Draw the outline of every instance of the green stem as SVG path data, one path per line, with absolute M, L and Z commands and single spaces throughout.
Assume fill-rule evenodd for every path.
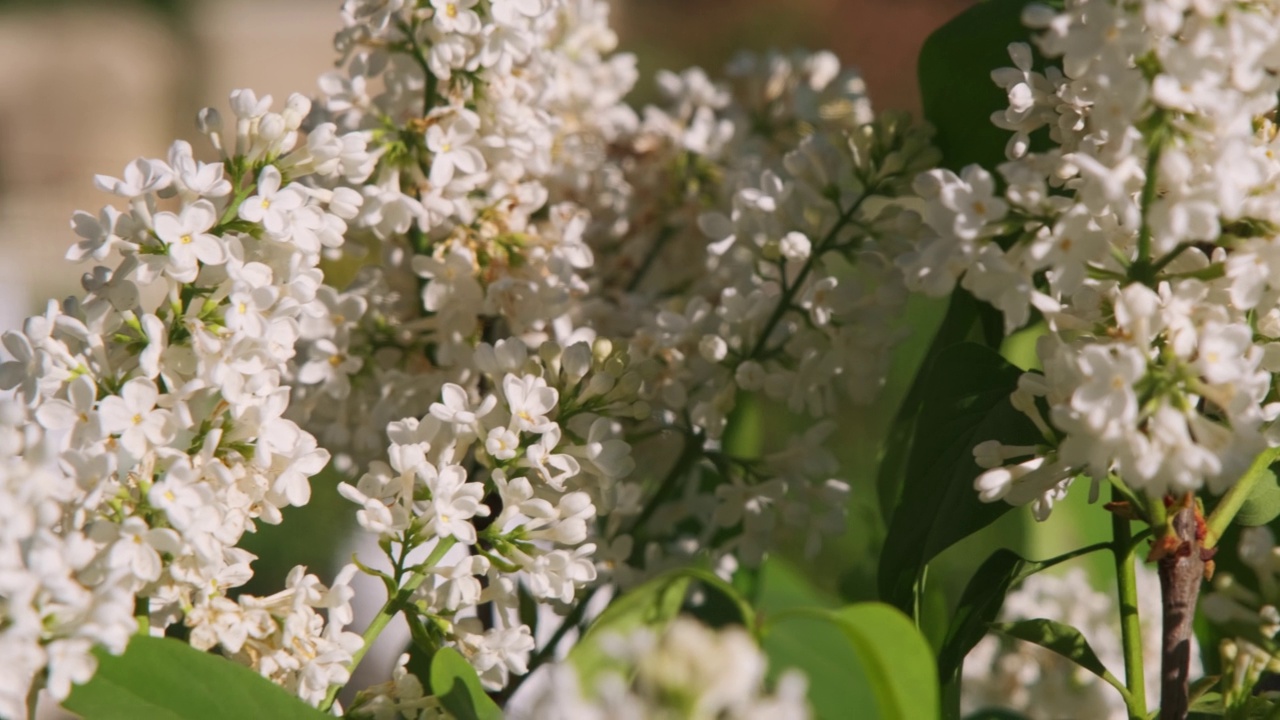
M 146 636 L 150 634 L 149 615 L 149 598 L 145 597 L 138 597 L 135 602 L 135 617 L 138 627 L 136 633 L 137 635 Z
M 428 557 L 408 578 L 395 594 L 389 597 L 362 636 L 362 646 L 353 653 L 348 669 L 353 673 L 377 638 L 399 611 L 408 605 L 413 594 L 424 582 L 430 571 L 457 542 L 456 538 L 450 536 L 439 540 Z M 343 686 L 332 685 L 318 709 L 327 713 Z
M 1134 559 L 1136 548 L 1132 540 L 1130 521 L 1112 513 L 1113 549 L 1119 602 L 1125 673 L 1125 684 L 1129 691 L 1128 710 L 1131 720 L 1140 720 L 1147 715 L 1147 704 L 1145 694 L 1145 675 L 1143 667 L 1143 647 L 1141 627 L 1138 609 L 1137 586 Z M 1122 497 L 1113 490 L 1113 501 Z
M 1151 258 L 1151 248 L 1152 232 L 1150 222 L 1150 209 L 1156 198 L 1158 178 L 1158 166 L 1164 139 L 1164 132 L 1158 129 L 1151 136 L 1146 165 L 1146 176 L 1140 199 L 1141 221 L 1137 243 L 1137 257 L 1129 269 L 1129 279 L 1149 285 L 1154 285 L 1155 270 Z
M 1206 520 L 1206 535 L 1203 546 L 1206 549 L 1214 547 L 1239 511 L 1259 480 L 1266 475 L 1270 465 L 1280 458 L 1280 448 L 1269 448 L 1257 456 L 1241 478 L 1224 496 Z

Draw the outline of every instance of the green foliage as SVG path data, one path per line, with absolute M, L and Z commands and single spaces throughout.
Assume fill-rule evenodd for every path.
M 503 714 L 499 707 L 487 696 L 473 667 L 455 649 L 446 647 L 437 651 L 432 658 L 430 666 L 430 682 L 431 692 L 452 715 L 460 720 L 502 720 Z
M 682 568 L 664 574 L 633 589 L 614 600 L 592 624 L 569 653 L 569 660 L 574 664 L 584 687 L 592 687 L 596 676 L 613 665 L 601 641 L 611 635 L 625 635 L 643 627 L 660 628 L 672 620 L 684 610 L 713 626 L 740 623 L 753 630 L 756 624 L 754 610 L 733 586 L 708 571 L 697 568 Z M 693 586 L 701 587 L 706 593 L 706 598 L 700 606 L 687 608 L 685 600 Z
M 1079 630 L 1059 622 L 1046 619 L 1033 619 L 1013 623 L 993 624 L 992 629 L 1008 636 L 1037 644 L 1067 658 L 1079 666 L 1093 673 L 1116 688 L 1128 702 L 1129 692 L 1125 685 L 1105 667 Z
M 1008 107 L 1006 94 L 990 79 L 992 70 L 1012 65 L 1007 50 L 1008 43 L 1029 41 L 1029 33 L 1019 20 L 1028 0 L 987 0 L 970 8 L 930 35 L 922 47 L 918 62 L 918 76 L 925 118 L 937 128 L 935 142 L 943 154 L 943 166 L 956 170 L 974 162 L 992 168 L 1004 160 L 1004 150 L 1011 132 L 995 127 L 990 120 L 992 113 Z
M 1280 485 L 1277 481 L 1276 473 L 1269 468 L 1257 481 L 1249 495 L 1235 517 L 1235 522 L 1243 526 L 1257 526 L 1266 525 L 1280 516 Z
M 906 616 L 896 609 L 881 603 L 859 603 L 838 609 L 799 608 L 777 615 L 767 624 L 766 647 L 770 647 L 772 638 L 788 639 L 792 632 L 811 632 L 815 623 L 825 631 L 833 643 L 841 643 L 843 651 L 833 652 L 811 647 L 809 656 L 793 663 L 814 677 L 838 675 L 844 692 L 811 694 L 817 716 L 821 718 L 847 717 L 851 708 L 859 708 L 859 717 L 891 720 L 938 717 L 940 704 L 932 654 L 926 641 Z M 852 696 L 848 691 L 851 679 L 859 675 L 869 691 L 866 695 Z M 832 669 L 830 662 L 841 657 L 855 657 L 857 661 Z M 825 662 L 828 669 L 815 675 L 810 667 Z M 809 630 L 792 630 L 807 625 Z
M 214 655 L 199 651 L 180 641 L 166 638 L 134 637 L 122 656 L 112 656 L 100 650 L 95 652 L 100 666 L 91 681 L 74 689 L 64 706 L 87 720 L 222 720 L 229 718 L 271 717 L 275 720 L 320 720 L 329 716 L 309 706 L 248 668 Z
M 981 470 L 973 460 L 972 449 L 979 442 L 993 438 L 1009 444 L 1033 444 L 1040 438 L 1033 424 L 1010 405 L 1008 395 L 1015 387 L 1021 372 L 988 347 L 964 342 L 941 351 L 920 380 L 923 399 L 906 468 L 902 499 L 891 518 L 879 569 L 880 598 L 911 614 L 918 604 L 919 587 L 925 565 L 942 550 L 989 525 L 1012 507 L 1005 503 L 981 503 L 972 484 Z
M 966 588 L 954 613 L 938 659 L 938 677 L 945 683 L 957 678 L 962 668 L 964 657 L 986 634 L 989 624 L 995 620 L 1010 589 L 1020 580 L 1043 568 L 1044 564 L 1026 560 L 1011 550 L 1001 549 L 990 556 L 977 571 Z

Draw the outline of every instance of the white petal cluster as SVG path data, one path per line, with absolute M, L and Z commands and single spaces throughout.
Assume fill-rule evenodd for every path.
M 1072 0 L 1060 11 L 1033 5 L 1023 15 L 1049 65 L 1039 71 L 1029 45 L 1010 45 L 1014 67 L 993 72 L 993 79 L 1008 92 L 1009 108 L 992 116 L 996 125 L 1014 131 L 996 176 L 974 165 L 958 173 L 936 169 L 917 178 L 916 191 L 927 201 L 922 245 L 900 260 L 912 288 L 935 294 L 948 293 L 957 283 L 1003 312 L 1007 333 L 1042 317 L 1050 331 L 1037 348 L 1042 371 L 1025 377 L 1013 402 L 1040 426 L 1045 442 L 1029 452 L 1001 452 L 977 484 L 983 499 L 1035 504 L 1042 519 L 1073 477 L 1084 472 L 1099 482 L 1112 472 L 1135 490 L 1155 497 L 1206 488 L 1218 494 L 1229 488 L 1261 449 L 1280 443 L 1272 385 L 1280 308 L 1275 284 L 1280 231 L 1274 115 L 1280 83 L 1280 6 L 1273 2 L 1226 3 L 1155 0 L 1118 5 L 1104 0 Z
M 332 125 L 302 136 L 299 130 L 310 103 L 294 95 L 282 113 L 270 112 L 271 98 L 233 92 L 234 138 L 214 110 L 201 114 L 202 125 L 224 157 L 222 163 L 197 162 L 187 142 L 174 143 L 167 159 L 136 159 L 119 178 L 99 176 L 96 185 L 127 203 L 123 210 L 108 206 L 96 216 L 77 212 L 71 224 L 82 240 L 67 253 L 70 260 L 114 261 L 114 266 L 97 265 L 84 275 L 85 294 L 55 303 L 2 339 L 11 359 L 0 364 L 0 387 L 14 392 L 5 402 L 0 521 L 0 656 L 21 661 L 0 686 L 0 715 L 23 717 L 28 685 L 41 666 L 50 662 L 48 686 L 57 700 L 93 673 L 92 644 L 119 654 L 136 628 L 133 605 L 149 608 L 151 627 L 162 628 L 225 600 L 224 592 L 249 580 L 252 555 L 235 547 L 256 522 L 279 523 L 281 508 L 305 504 L 310 496 L 309 478 L 328 464 L 329 453 L 284 414 L 289 402 L 288 374 L 303 318 L 318 301 L 320 248 L 339 245 L 359 196 L 323 186 L 359 178 L 320 157 L 364 154 L 361 136 L 334 136 Z
M 192 628 L 189 639 L 192 646 L 202 651 L 218 646 L 224 654 L 244 664 L 313 705 L 318 705 L 325 697 L 331 685 L 344 685 L 350 678 L 351 655 L 363 646 L 362 636 L 342 630 L 352 619 L 351 599 L 354 593 L 348 584 L 357 571 L 356 565 L 349 565 L 341 570 L 332 587 L 325 587 L 315 575 L 307 574 L 303 566 L 295 567 L 288 576 L 285 590 L 264 598 L 241 594 L 235 601 L 221 596 L 194 609 L 186 620 Z M 325 616 L 316 613 L 319 608 L 325 610 Z
M 736 627 L 714 630 L 683 616 L 656 633 L 645 628 L 624 638 L 616 638 L 610 648 L 612 665 L 598 674 L 594 688 L 584 693 L 574 667 L 566 663 L 549 667 L 549 677 L 535 697 L 513 717 L 555 720 L 641 720 L 647 718 L 687 718 L 691 720 L 763 720 L 770 717 L 800 720 L 810 717 L 804 678 L 792 670 L 778 679 L 774 693 L 765 690 L 766 657 L 747 633 Z
M 316 103 L 294 95 L 280 112 L 249 90 L 233 92 L 228 117 L 207 109 L 198 120 L 222 162 L 198 162 L 188 144 L 176 142 L 167 160 L 141 159 L 97 184 L 128 206 L 75 215 L 72 260 L 120 261 L 86 274 L 86 295 L 57 304 L 5 338 L 0 383 L 16 400 L 7 407 L 3 514 L 1 561 L 0 628 L 22 677 L 0 695 L 0 712 L 23 705 L 31 676 L 58 662 L 56 694 L 92 674 L 91 645 L 123 649 L 136 599 L 145 599 L 155 630 L 184 621 L 199 647 L 216 647 L 316 704 L 325 706 L 359 651 L 315 578 L 298 569 L 281 596 L 230 600 L 225 593 L 249 579 L 251 555 L 234 547 L 255 522 L 280 522 L 281 508 L 308 502 L 311 478 L 333 458 L 361 527 L 377 536 L 387 564 L 362 566 L 406 601 L 419 644 L 458 647 L 492 689 L 528 672 L 536 644 L 520 610 L 530 600 L 564 613 L 605 582 L 625 587 L 669 567 L 694 564 L 723 571 L 758 562 L 787 533 L 816 553 L 824 536 L 842 531 L 849 489 L 825 443 L 833 425 L 772 437 L 757 457 L 738 457 L 725 449 L 741 399 L 750 396 L 812 418 L 829 416 L 842 396 L 867 403 L 883 383 L 907 291 L 899 261 L 919 232 L 919 218 L 899 207 L 913 177 L 936 161 L 927 133 L 894 116 L 873 118 L 859 78 L 828 53 L 745 55 L 734 61 L 723 84 L 697 69 L 658 75 L 664 103 L 636 112 L 622 100 L 636 81 L 635 58 L 619 53 L 600 0 L 348 0 L 342 6 L 338 69 L 321 77 Z M 39 566 L 50 552 L 65 564 Z
M 589 0 L 408 4 L 351 0 L 344 5 L 340 69 L 322 78 L 318 118 L 365 135 L 376 158 L 366 181 L 351 185 L 363 199 L 350 222 L 342 256 L 373 258 L 342 291 L 325 285 L 301 325 L 289 416 L 316 434 L 355 481 L 342 486 L 363 527 L 381 537 L 391 565 L 390 587 L 406 582 L 409 558 L 466 545 L 468 558 L 449 556 L 416 591 L 428 630 L 463 650 L 492 687 L 523 671 L 533 641 L 514 613 L 520 593 L 563 610 L 587 586 L 606 580 L 625 586 L 670 567 L 695 563 L 757 563 L 783 533 L 797 535 L 816 553 L 823 536 L 842 531 L 848 488 L 823 442 L 832 425 L 774 443 L 757 459 L 724 454 L 720 441 L 740 395 L 755 393 L 812 417 L 831 414 L 841 393 L 869 402 L 883 382 L 907 291 L 895 260 L 917 233 L 913 217 L 892 202 L 936 156 L 926 133 L 893 116 L 874 121 L 859 78 L 828 53 L 740 57 L 722 85 L 696 69 L 657 77 L 666 102 L 637 113 L 621 101 L 636 79 L 633 57 L 615 53 L 606 4 Z M 664 459 L 632 473 L 638 453 Z
M 611 414 L 635 416 L 635 372 L 616 378 L 609 370 L 625 366 L 626 357 L 608 353 L 608 343 L 577 343 L 563 350 L 550 341 L 534 356 L 526 355 L 524 343 L 516 340 L 478 346 L 482 396 L 449 382 L 426 415 L 389 424 L 389 462 L 375 461 L 355 485 L 340 484 L 339 493 L 361 507 L 356 516 L 363 528 L 378 535 L 395 568 L 405 567 L 410 553 L 464 546 L 468 552 L 448 554 L 427 570 L 428 577 L 413 594 L 415 610 L 441 641 L 453 643 L 473 662 L 486 686 L 503 687 L 511 674 L 524 674 L 534 645 L 532 631 L 520 618 L 521 595 L 562 606 L 574 602 L 580 589 L 598 579 L 594 555 L 600 511 L 614 507 L 617 484 L 634 468 L 628 443 L 616 438 Z M 488 628 L 477 619 L 481 613 L 492 620 Z M 396 587 L 402 577 L 385 576 Z
M 963 669 L 961 707 L 966 715 L 988 707 L 1013 710 L 1033 720 L 1048 720 L 1059 716 L 1064 707 L 1081 717 L 1120 719 L 1129 717 L 1121 695 L 1095 675 L 1054 652 L 1032 643 L 988 634 L 967 656 Z M 1079 629 L 1105 667 L 1123 681 L 1124 669 L 1115 594 L 1094 589 L 1083 569 L 1075 568 L 1060 576 L 1042 573 L 1031 576 L 1017 589 L 1006 596 L 998 621 L 1007 622 L 1047 618 Z M 1162 614 L 1159 578 L 1149 566 L 1139 564 L 1137 574 L 1146 693 L 1152 705 L 1158 704 L 1159 696 Z M 1192 636 L 1190 673 L 1197 676 L 1202 672 L 1197 640 Z

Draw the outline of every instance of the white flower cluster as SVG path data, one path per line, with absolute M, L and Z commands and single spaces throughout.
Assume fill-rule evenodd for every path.
M 1062 64 L 1038 71 L 1029 45 L 1010 45 L 1014 66 L 992 75 L 1008 92 L 1009 107 L 992 118 L 997 125 L 1014 131 L 998 179 L 974 165 L 957 174 L 939 169 L 921 176 L 915 186 L 927 202 L 925 242 L 903 262 L 913 288 L 941 295 L 957 283 L 1003 311 L 1007 332 L 1042 316 L 1050 331 L 1037 348 L 1043 372 L 1024 375 L 1013 400 L 1042 429 L 1045 444 L 1035 448 L 985 446 L 981 459 L 990 470 L 976 481 L 982 499 L 1034 504 L 1043 518 L 1074 476 L 1086 472 L 1098 482 L 1113 473 L 1135 490 L 1157 496 L 1200 489 L 1224 492 L 1263 448 L 1277 443 L 1271 373 L 1279 369 L 1280 306 L 1277 288 L 1280 221 L 1274 115 L 1280 83 L 1280 5 L 1273 2 L 1180 2 L 1153 0 L 1119 5 L 1105 0 L 1072 0 L 1060 11 L 1033 4 L 1023 14 L 1024 23 L 1039 30 L 1038 51 Z M 1034 138 L 1047 133 L 1050 149 L 1037 153 Z
M 1017 711 L 1032 720 L 1052 720 L 1068 707 L 1073 716 L 1119 720 L 1129 717 L 1122 695 L 1100 678 L 1057 653 L 1031 643 L 988 634 L 966 657 L 962 678 L 962 712 L 966 715 L 985 708 L 1001 708 Z M 1042 573 L 1031 576 L 1016 590 L 1006 595 L 999 619 L 1000 623 L 1042 618 L 1054 620 L 1079 629 L 1105 667 L 1123 681 L 1124 669 L 1115 594 L 1094 590 L 1084 570 L 1075 568 L 1060 576 Z M 1161 660 L 1162 613 L 1159 578 L 1150 567 L 1140 564 L 1137 571 L 1139 612 L 1142 628 L 1146 695 L 1153 705 L 1158 703 Z M 1200 654 L 1196 639 L 1192 637 L 1190 674 L 1198 678 L 1202 673 Z
M 635 720 L 677 718 L 692 720 L 762 720 L 776 718 L 803 720 L 810 717 L 804 677 L 793 671 L 782 674 L 772 695 L 765 690 L 766 658 L 745 630 L 736 627 L 714 630 L 682 616 L 657 633 L 644 628 L 624 638 L 613 638 L 609 669 L 600 671 L 592 688 L 583 690 L 576 670 L 567 663 L 552 666 L 541 689 L 515 717 L 545 720 Z
M 319 289 L 315 312 L 303 320 L 289 415 L 316 434 L 357 481 L 342 488 L 389 557 L 388 590 L 411 588 L 427 636 L 462 649 L 492 688 L 523 672 L 534 641 L 517 612 L 521 594 L 562 608 L 603 578 L 624 586 L 676 565 L 719 562 L 728 554 L 755 564 L 787 529 L 816 551 L 823 535 L 842 531 L 848 487 L 822 442 L 834 427 L 825 423 L 752 459 L 722 453 L 720 440 L 740 393 L 758 393 L 816 417 L 834 410 L 837 386 L 866 402 L 883 382 L 906 291 L 894 260 L 917 233 L 911 216 L 888 203 L 936 158 L 927 134 L 892 116 L 874 122 L 859 81 L 830 54 L 745 56 L 733 63 L 730 86 L 717 85 L 698 69 L 658 77 L 668 103 L 638 114 L 621 102 L 635 80 L 634 59 L 616 54 L 606 4 L 589 0 L 399 3 L 351 0 L 343 10 L 342 69 L 322 78 L 317 118 L 366 135 L 378 156 L 341 253 L 376 257 L 345 290 Z M 677 457 L 634 474 L 631 454 Z
M 842 531 L 848 488 L 824 443 L 832 423 L 771 441 L 758 457 L 737 457 L 723 447 L 741 396 L 753 394 L 814 418 L 831 414 L 840 393 L 868 402 L 883 382 L 907 290 L 898 264 L 920 224 L 895 201 L 937 157 L 924 132 L 894 115 L 873 119 L 859 79 L 828 53 L 742 56 L 719 85 L 699 70 L 659 74 L 665 105 L 635 112 L 622 101 L 636 79 L 634 58 L 615 53 L 607 3 L 599 0 L 346 0 L 338 70 L 322 76 L 316 105 L 294 95 L 281 113 L 247 90 L 232 94 L 232 119 L 206 110 L 199 121 L 223 162 L 202 163 L 180 142 L 165 160 L 140 160 L 99 186 L 128 200 L 128 209 L 76 215 L 73 260 L 122 258 L 85 276 L 86 297 L 70 300 L 3 338 L 13 361 L 0 366 L 0 385 L 19 399 L 4 410 L 5 445 L 0 563 L 0 637 L 24 670 L 1 697 L 0 713 L 22 706 L 31 678 L 46 666 L 57 697 L 91 674 L 93 643 L 119 652 L 135 626 L 132 607 L 141 599 L 157 632 L 181 619 L 199 647 L 220 649 L 325 708 L 364 648 L 344 632 L 346 602 L 298 569 L 280 597 L 228 599 L 225 592 L 250 578 L 250 555 L 234 546 L 255 521 L 280 522 L 280 508 L 308 502 L 311 478 L 330 460 L 352 480 L 340 487 L 388 558 L 380 575 L 421 645 L 458 647 L 491 689 L 527 672 L 535 642 L 519 611 L 529 599 L 564 612 L 605 581 L 624 587 L 672 566 L 756 564 L 786 531 L 816 552 L 824 535 Z
M 534 643 L 531 628 L 520 619 L 521 593 L 542 603 L 573 603 L 579 589 L 597 578 L 592 537 L 601 511 L 614 507 L 617 482 L 634 468 L 628 443 L 616 438 L 610 411 L 634 414 L 636 378 L 634 372 L 617 377 L 609 371 L 626 365 L 624 359 L 609 353 L 607 341 L 597 341 L 595 355 L 585 342 L 563 349 L 548 341 L 536 357 L 528 357 L 523 342 L 513 340 L 476 348 L 482 387 L 495 388 L 476 399 L 458 384 L 445 384 L 441 398 L 420 421 L 412 418 L 390 424 L 390 463 L 375 461 L 355 486 L 340 484 L 341 495 L 362 506 L 356 517 L 365 529 L 378 534 L 396 569 L 404 568 L 417 548 L 429 548 L 435 563 L 421 571 L 427 575 L 410 600 L 432 642 L 455 642 L 490 688 L 504 687 L 511 673 L 524 674 Z M 444 555 L 456 542 L 465 546 L 469 553 Z M 400 587 L 402 577 L 383 575 L 390 588 Z M 480 623 L 477 606 L 483 604 L 489 628 Z
M 184 618 L 199 632 L 201 613 L 251 577 L 250 554 L 234 547 L 256 521 L 279 523 L 281 508 L 309 501 L 309 481 L 330 459 L 313 437 L 283 416 L 291 392 L 285 383 L 303 317 L 315 313 L 321 247 L 338 245 L 362 198 L 351 190 L 326 190 L 322 184 L 359 179 L 373 167 L 361 135 L 337 135 L 333 126 L 318 127 L 304 138 L 298 131 L 311 103 L 293 95 L 282 113 L 270 112 L 271 100 L 240 90 L 231 96 L 235 128 L 224 128 L 216 111 L 202 113 L 202 125 L 225 158 L 220 164 L 196 161 L 187 142 L 175 142 L 167 159 L 137 159 L 121 178 L 98 176 L 96 185 L 128 202 L 124 211 L 108 206 L 96 216 L 77 212 L 71 224 L 82 240 L 67 253 L 70 260 L 118 261 L 94 267 L 84 278 L 85 295 L 54 304 L 2 339 L 12 359 L 0 365 L 0 388 L 15 391 L 3 410 L 4 449 L 0 469 L 0 656 L 11 664 L 0 687 L 0 715 L 24 717 L 28 687 L 47 664 L 46 684 L 55 699 L 65 698 L 71 682 L 85 682 L 96 667 L 89 648 L 97 643 L 118 654 L 136 628 L 135 603 L 158 629 Z
M 315 575 L 306 574 L 304 566 L 295 567 L 288 576 L 285 590 L 264 598 L 241 594 L 235 601 L 220 596 L 193 609 L 186 621 L 194 627 L 188 640 L 193 647 L 204 651 L 219 645 L 224 654 L 254 669 L 312 705 L 318 705 L 333 685 L 343 686 L 349 679 L 352 656 L 363 644 L 360 635 L 342 631 L 353 619 L 350 601 L 355 593 L 348 584 L 357 571 L 357 566 L 348 565 L 339 574 L 332 587 L 326 588 Z M 326 617 L 321 617 L 315 610 L 326 609 Z

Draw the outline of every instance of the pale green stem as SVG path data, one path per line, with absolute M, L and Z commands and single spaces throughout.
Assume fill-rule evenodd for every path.
M 1145 692 L 1145 675 L 1143 667 L 1143 647 L 1141 627 L 1138 609 L 1137 586 L 1134 559 L 1136 546 L 1132 541 L 1130 521 L 1112 513 L 1113 547 L 1120 615 L 1126 687 L 1129 691 L 1129 696 L 1126 700 L 1131 720 L 1145 718 L 1147 711 Z M 1113 499 L 1119 499 L 1120 495 L 1113 489 Z
M 456 543 L 456 538 L 450 536 L 440 540 L 427 558 L 408 578 L 395 594 L 389 597 L 362 636 L 362 646 L 353 653 L 348 669 L 353 673 L 377 638 L 390 622 L 409 602 L 413 594 L 423 583 L 431 570 Z M 334 702 L 342 686 L 332 685 L 319 708 L 322 712 L 327 712 Z

